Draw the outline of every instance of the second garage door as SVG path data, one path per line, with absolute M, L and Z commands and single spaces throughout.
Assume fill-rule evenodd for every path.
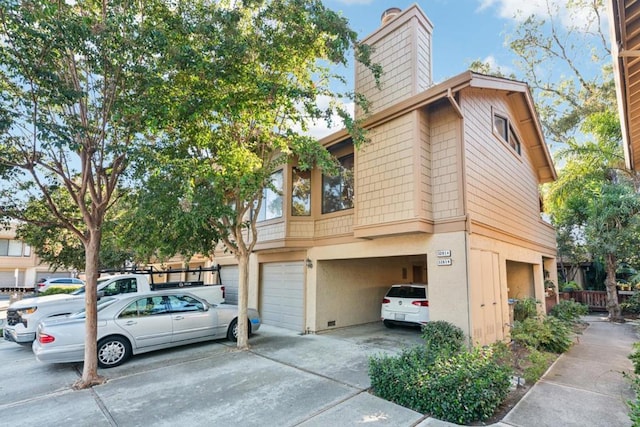
M 220 277 L 222 285 L 225 287 L 225 303 L 238 305 L 238 283 L 239 271 L 238 266 L 230 265 L 225 265 L 220 267 Z
M 266 263 L 261 265 L 261 296 L 260 313 L 264 323 L 301 332 L 304 332 L 304 267 L 303 262 L 284 262 L 280 263 Z

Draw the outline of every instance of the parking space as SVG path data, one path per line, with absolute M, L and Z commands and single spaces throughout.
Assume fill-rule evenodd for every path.
M 40 423 L 44 425 L 130 426 L 187 424 L 192 425 L 264 425 L 266 419 L 270 425 L 352 425 L 367 419 L 377 419 L 376 425 L 411 425 L 423 418 L 419 414 L 367 394 L 369 384 L 367 369 L 369 356 L 382 353 L 396 353 L 400 348 L 421 342 L 417 329 L 387 329 L 378 323 L 336 330 L 320 335 L 300 335 L 292 331 L 267 325 L 250 339 L 251 351 L 238 353 L 231 342 L 223 341 L 199 344 L 136 356 L 120 367 L 99 371 L 109 379 L 106 383 L 90 390 L 74 391 L 70 387 L 81 374 L 82 364 L 49 365 L 37 362 L 29 349 L 9 342 L 0 342 L 0 409 L 4 425 L 19 425 Z

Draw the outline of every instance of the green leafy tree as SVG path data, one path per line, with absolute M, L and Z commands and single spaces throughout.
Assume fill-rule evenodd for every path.
M 80 239 L 62 223 L 54 221 L 49 206 L 40 199 L 31 199 L 23 211 L 25 221 L 17 227 L 17 236 L 31 246 L 40 259 L 54 269 L 63 268 L 71 268 L 80 271 L 84 271 L 86 263 L 85 249 Z M 117 235 L 119 221 L 123 214 L 127 212 L 128 198 L 117 196 L 115 206 L 107 212 L 104 223 L 99 258 L 99 269 L 114 269 L 123 268 L 127 262 L 135 259 L 133 251 L 129 249 L 125 239 Z M 86 226 L 72 200 L 63 186 L 51 191 L 51 196 L 59 210 L 63 211 L 66 218 L 74 223 L 79 230 L 84 230 Z
M 366 139 L 359 125 L 339 101 L 348 97 L 365 109 L 365 100 L 354 94 L 336 94 L 330 87 L 331 82 L 343 80 L 335 74 L 333 64 L 346 64 L 353 53 L 378 76 L 380 70 L 369 63 L 367 46 L 357 44 L 357 35 L 340 15 L 326 8 L 320 0 L 256 0 L 245 1 L 193 2 L 181 5 L 181 12 L 191 18 L 188 52 L 177 52 L 173 59 L 182 69 L 172 76 L 172 92 L 166 101 L 175 115 L 168 131 L 149 155 L 158 170 L 145 174 L 156 176 L 177 171 L 177 176 L 187 177 L 188 188 L 183 187 L 182 209 L 201 212 L 200 216 L 237 260 L 239 267 L 239 349 L 247 348 L 248 261 L 258 239 L 256 223 L 263 202 L 262 195 L 265 188 L 277 190 L 272 183 L 272 174 L 295 157 L 301 171 L 316 166 L 332 172 L 338 171 L 335 160 L 315 139 L 304 134 L 310 122 L 322 119 L 331 120 L 337 116 L 349 131 L 356 147 Z M 334 100 L 328 109 L 319 107 L 318 99 L 322 95 Z M 203 209 L 200 194 L 209 191 L 208 206 Z
M 49 220 L 47 226 L 64 228 L 81 242 L 85 252 L 85 272 L 87 280 L 85 356 L 82 377 L 74 386 L 84 388 L 104 381 L 97 373 L 96 340 L 96 285 L 99 272 L 100 254 L 108 211 L 112 208 L 131 158 L 129 154 L 133 146 L 149 143 L 145 133 L 151 124 L 158 123 L 152 117 L 163 110 L 152 108 L 162 85 L 161 76 L 166 75 L 162 53 L 171 43 L 172 9 L 162 1 L 98 0 L 54 1 L 30 0 L 0 2 L 0 175 L 0 216 L 29 221 L 33 218 L 44 219 L 44 214 L 32 215 L 30 209 L 48 208 Z M 70 205 L 65 196 L 60 204 L 61 187 L 72 200 Z
M 610 112 L 589 115 L 583 125 L 582 130 L 593 135 L 596 140 L 580 144 L 570 143 L 568 147 L 557 154 L 566 164 L 560 173 L 557 181 L 550 185 L 547 195 L 548 207 L 555 225 L 561 229 L 570 229 L 583 240 L 584 245 L 592 256 L 602 259 L 605 265 L 606 273 L 607 306 L 611 320 L 619 320 L 621 315 L 616 286 L 616 273 L 618 262 L 628 260 L 635 252 L 634 248 L 640 241 L 640 231 L 638 217 L 640 210 L 640 198 L 634 187 L 634 174 L 624 170 L 624 159 L 620 144 L 620 131 L 617 116 Z
M 546 13 L 542 15 L 519 16 L 520 23 L 507 38 L 507 44 L 517 57 L 516 65 L 522 73 L 522 78 L 532 89 L 545 134 L 549 143 L 564 146 L 580 135 L 580 129 L 585 118 L 602 111 L 616 111 L 615 89 L 612 72 L 611 55 L 608 39 L 605 35 L 603 20 L 605 9 L 603 0 L 571 0 L 566 2 L 545 0 Z

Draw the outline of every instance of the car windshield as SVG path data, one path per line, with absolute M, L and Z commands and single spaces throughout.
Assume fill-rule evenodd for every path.
M 83 286 L 72 292 L 70 293 L 73 295 L 80 295 L 85 294 L 85 286 Z M 106 277 L 104 278 L 99 278 L 97 282 L 97 287 L 99 288 L 102 282 L 103 284 L 104 282 L 111 279 L 111 277 Z
M 408 286 L 394 286 L 387 292 L 387 297 L 404 298 L 408 298 L 425 299 L 426 295 L 425 288 L 420 287 Z
M 105 308 L 109 306 L 119 300 L 116 298 L 111 297 L 107 297 L 99 300 L 97 304 L 97 312 L 99 312 Z M 71 318 L 85 318 L 85 309 L 81 309 L 83 310 L 77 312 L 70 315 L 68 316 Z

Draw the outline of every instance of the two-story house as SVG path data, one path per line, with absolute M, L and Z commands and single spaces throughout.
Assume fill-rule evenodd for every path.
M 502 339 L 509 333 L 509 299 L 531 296 L 544 301 L 544 279 L 556 281 L 556 246 L 554 229 L 541 218 L 540 184 L 554 180 L 556 175 L 526 83 L 466 72 L 435 85 L 431 81 L 432 24 L 416 4 L 403 11 L 395 9 L 384 12 L 382 26 L 362 41 L 375 47 L 373 60 L 383 65 L 382 89 L 378 89 L 365 69 L 356 67 L 356 89 L 370 99 L 374 111 L 365 124 L 371 141 L 356 151 L 347 133 L 342 130 L 320 140 L 340 161 L 343 173 L 335 177 L 324 176 L 318 169 L 303 173 L 290 163 L 275 174 L 273 182 L 282 192 L 265 191 L 264 211 L 260 218 L 258 246 L 250 261 L 249 304 L 260 309 L 264 322 L 304 333 L 379 321 L 381 300 L 391 283 L 428 282 L 431 320 L 446 320 L 460 326 L 475 343 L 485 344 Z M 222 264 L 221 277 L 228 290 L 238 283 L 234 258 L 220 253 L 215 262 Z

